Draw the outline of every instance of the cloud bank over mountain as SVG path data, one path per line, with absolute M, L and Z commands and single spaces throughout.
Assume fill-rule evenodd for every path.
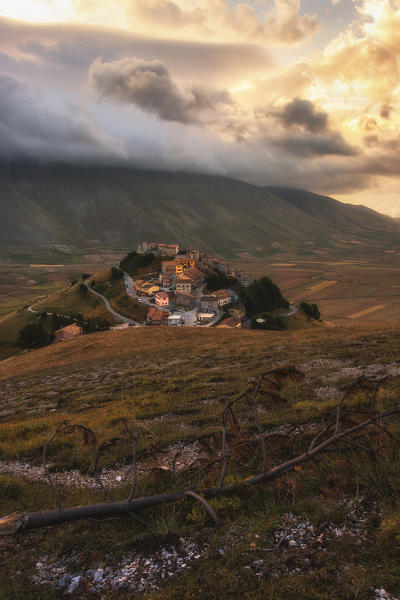
M 12 7 L 0 20 L 0 160 L 58 160 L 76 163 L 110 164 L 233 175 L 255 183 L 310 188 L 320 193 L 334 194 L 400 215 L 396 197 L 400 184 L 399 92 L 400 2 L 387 0 L 344 0 L 332 3 L 316 2 L 316 14 L 307 14 L 300 0 L 262 0 L 255 2 L 229 2 L 225 0 L 124 0 L 117 4 L 104 0 L 70 0 L 67 11 L 51 12 L 45 0 L 35 0 L 31 20 L 12 20 Z M 343 22 L 338 31 L 339 16 Z

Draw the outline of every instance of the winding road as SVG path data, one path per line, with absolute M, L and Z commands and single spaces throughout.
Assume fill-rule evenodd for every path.
M 93 294 L 97 296 L 102 299 L 108 312 L 114 316 L 114 317 L 122 322 L 127 323 L 134 326 L 143 326 L 143 324 L 134 320 L 124 316 L 119 313 L 113 309 L 109 301 L 106 297 L 92 289 L 88 283 L 88 279 L 84 283 L 88 290 Z

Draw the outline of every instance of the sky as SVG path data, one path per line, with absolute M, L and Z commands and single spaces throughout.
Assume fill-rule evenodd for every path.
M 260 185 L 281 185 L 306 189 L 356 204 L 361 204 L 400 218 L 400 0 L 103 0 L 0 0 L 0 160 L 66 161 L 75 164 L 105 164 L 233 176 Z

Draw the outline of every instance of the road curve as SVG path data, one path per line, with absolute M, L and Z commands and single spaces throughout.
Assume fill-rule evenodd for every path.
M 93 294 L 97 296 L 102 299 L 108 312 L 114 316 L 117 319 L 122 322 L 127 323 L 131 325 L 138 326 L 142 326 L 143 324 L 133 320 L 120 314 L 113 309 L 108 299 L 101 294 L 97 292 L 89 286 L 87 279 L 84 283 L 88 290 Z

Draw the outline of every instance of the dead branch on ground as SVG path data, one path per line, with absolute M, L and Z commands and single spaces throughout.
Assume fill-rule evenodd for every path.
M 355 450 L 373 452 L 372 448 L 365 444 L 365 438 L 373 439 L 373 433 L 384 434 L 399 443 L 398 438 L 382 423 L 400 414 L 400 404 L 395 404 L 387 410 L 377 410 L 377 399 L 379 391 L 388 378 L 363 377 L 345 389 L 342 397 L 337 406 L 334 417 L 315 435 L 304 451 L 295 457 L 268 469 L 266 439 L 269 435 L 264 432 L 259 415 L 258 403 L 262 397 L 273 401 L 273 395 L 264 393 L 263 384 L 279 390 L 284 376 L 299 380 L 302 374 L 294 368 L 288 370 L 272 371 L 262 375 L 237 397 L 228 401 L 222 415 L 222 449 L 219 456 L 197 469 L 200 482 L 198 487 L 185 488 L 180 480 L 176 478 L 176 462 L 179 452 L 174 456 L 171 471 L 180 489 L 148 497 L 134 498 L 136 492 L 138 468 L 137 464 L 138 422 L 131 431 L 125 421 L 124 426 L 132 447 L 132 486 L 127 500 L 67 508 L 63 508 L 47 466 L 47 448 L 56 435 L 67 430 L 82 430 L 86 440 L 93 439 L 94 433 L 86 427 L 62 423 L 46 443 L 43 452 L 43 467 L 56 498 L 57 510 L 34 513 L 15 513 L 0 519 L 0 534 L 13 534 L 84 519 L 102 518 L 126 514 L 137 517 L 137 512 L 147 508 L 174 502 L 189 497 L 201 502 L 213 520 L 218 523 L 216 514 L 206 499 L 238 492 L 252 486 L 273 481 L 304 463 L 312 460 L 325 452 L 333 451 L 337 447 L 350 447 Z M 237 436 L 238 420 L 233 409 L 239 406 L 241 401 L 250 407 L 253 426 L 249 424 L 247 441 L 260 441 L 262 452 L 262 461 L 260 472 L 236 481 L 237 472 L 235 476 L 235 483 L 225 484 L 226 479 L 233 454 L 228 444 L 229 435 L 228 426 L 231 421 L 232 427 L 231 436 Z M 222 463 L 222 468 L 216 487 L 201 488 L 201 472 L 207 473 L 207 468 Z M 356 393 L 371 394 L 367 411 L 363 405 L 359 410 L 353 406 L 357 403 Z M 95 472 L 98 468 L 99 457 L 106 449 L 120 442 L 120 437 L 100 445 L 95 461 Z M 255 439 L 251 431 L 255 427 L 257 433 Z M 362 419 L 358 422 L 353 419 L 356 415 Z M 192 462 L 191 472 L 194 466 Z

